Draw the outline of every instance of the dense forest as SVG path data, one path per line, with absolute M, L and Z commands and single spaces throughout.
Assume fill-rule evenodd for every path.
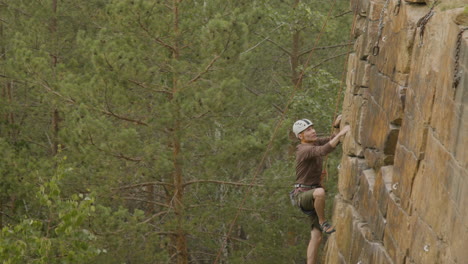
M 290 205 L 288 194 L 294 181 L 294 149 L 297 141 L 290 133 L 292 123 L 299 118 L 311 118 L 322 135 L 329 134 L 343 77 L 344 65 L 350 47 L 349 34 L 352 21 L 348 0 L 86 0 L 0 0 L 0 174 L 0 261 L 6 263 L 303 263 L 310 234 L 306 217 Z M 331 207 L 337 174 L 337 152 L 327 160 L 328 174 L 326 184 L 329 193 L 327 206 Z

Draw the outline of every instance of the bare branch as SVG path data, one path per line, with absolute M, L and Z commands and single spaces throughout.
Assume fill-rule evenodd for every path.
M 310 69 L 314 69 L 320 66 L 326 62 L 341 56 L 347 55 L 347 54 L 351 53 L 351 51 L 347 51 L 347 52 L 336 55 L 326 59 L 315 65 L 310 68 Z
M 204 71 L 201 72 L 186 84 L 187 85 L 188 85 L 198 80 L 201 76 L 209 71 L 209 70 L 213 65 L 220 57 L 219 55 L 216 55 L 212 60 L 207 66 Z
M 156 201 L 151 201 L 143 199 L 141 199 L 133 197 L 122 197 L 123 199 L 130 200 L 138 201 L 146 203 L 155 204 L 163 207 L 170 208 L 171 208 L 171 206 L 167 204 L 163 203 L 155 202 Z
M 70 103 L 74 104 L 77 102 L 74 99 L 65 97 L 65 96 L 56 91 L 49 86 L 46 81 L 41 82 L 41 84 L 47 91 L 52 93 L 62 98 L 66 101 Z
M 169 95 L 172 95 L 172 92 L 167 90 L 159 90 L 153 89 L 147 86 L 145 83 L 134 80 L 128 79 L 128 81 L 137 85 L 145 89 L 151 90 L 152 91 L 161 93 L 165 93 Z
M 269 38 L 270 37 L 266 37 L 258 43 L 252 47 L 243 52 L 241 52 L 241 54 L 246 53 L 254 49 L 264 42 L 268 40 Z M 286 24 L 282 23 L 270 32 L 271 33 L 275 31 L 282 26 Z
M 333 17 L 333 18 L 337 18 L 350 13 L 353 11 L 350 10 L 348 11 L 346 11 Z
M 98 149 L 98 150 L 114 157 L 115 157 L 123 159 L 130 161 L 137 162 L 139 162 L 143 160 L 142 158 L 135 158 L 126 156 L 121 153 L 117 154 L 112 153 L 108 151 L 104 150 L 100 148 L 95 144 L 91 135 L 89 135 L 90 140 L 92 145 Z
M 147 183 L 143 183 L 137 184 L 124 186 L 117 188 L 113 188 L 113 190 L 118 190 L 129 189 L 141 187 L 151 185 L 159 185 L 168 186 L 172 186 L 174 185 L 170 183 L 160 182 L 145 182 Z
M 282 50 L 287 54 L 290 56 L 292 56 L 291 52 L 289 51 L 285 48 L 280 45 L 272 40 L 268 37 L 266 37 L 260 34 L 256 33 L 255 34 L 260 36 L 264 38 L 268 41 L 270 42 Z
M 171 50 L 171 52 L 175 52 L 176 50 L 175 48 L 156 37 L 152 36 L 152 35 L 147 27 L 141 22 L 141 18 L 139 16 L 138 19 L 138 23 L 142 29 L 146 32 L 148 36 L 152 38 L 155 42 Z
M 330 46 L 326 46 L 313 48 L 303 52 L 299 55 L 299 57 L 311 52 L 315 50 L 318 50 L 329 49 L 341 47 L 352 45 L 355 43 L 351 42 L 349 43 L 339 44 Z
M 194 184 L 197 183 L 211 183 L 222 184 L 240 186 L 249 186 L 260 187 L 264 187 L 264 185 L 249 184 L 236 182 L 229 182 L 213 180 L 195 180 L 193 181 L 189 181 L 183 184 L 183 187 L 185 187 L 188 185 Z
M 147 223 L 153 219 L 161 215 L 164 215 L 170 212 L 168 211 L 162 211 L 160 212 L 159 212 L 153 215 L 147 219 L 142 222 L 138 223 L 139 224 L 143 224 Z
M 273 103 L 272 102 L 272 106 L 276 109 L 281 113 L 283 113 L 283 109 L 282 109 L 277 105 Z M 255 91 L 252 90 L 246 86 L 245 87 L 246 89 L 252 93 L 257 96 L 260 96 L 260 94 Z
M 119 119 L 134 123 L 139 125 L 148 126 L 148 124 L 142 121 L 133 119 L 126 117 L 118 115 L 109 110 L 101 110 L 101 112 L 107 115 L 115 117 Z

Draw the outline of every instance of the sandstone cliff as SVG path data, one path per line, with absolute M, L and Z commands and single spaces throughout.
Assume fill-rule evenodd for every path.
M 344 140 L 339 182 L 339 194 L 335 199 L 333 222 L 337 224 L 337 232 L 328 239 L 323 263 L 407 263 L 468 263 L 468 0 L 443 0 L 439 1 L 419 0 L 350 0 L 355 16 L 355 26 L 353 33 L 355 40 L 354 52 L 349 57 L 347 84 L 343 106 L 343 121 L 351 125 L 352 131 Z

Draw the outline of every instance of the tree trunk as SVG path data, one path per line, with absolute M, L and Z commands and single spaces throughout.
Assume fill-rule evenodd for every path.
M 53 15 L 51 19 L 50 29 L 52 42 L 52 51 L 50 55 L 52 59 L 51 64 L 52 69 L 55 76 L 55 71 L 57 63 L 57 47 L 56 43 L 57 33 L 57 0 L 52 0 L 52 7 Z M 56 155 L 59 150 L 59 141 L 58 137 L 59 129 L 60 116 L 57 107 L 54 107 L 54 110 L 52 112 L 52 155 Z
M 184 205 L 183 207 L 184 190 L 183 186 L 184 182 L 182 170 L 180 133 L 181 134 L 180 106 L 178 101 L 177 94 L 179 91 L 178 74 L 177 69 L 173 72 L 172 102 L 174 107 L 173 130 L 172 138 L 173 148 L 173 159 L 174 173 L 173 177 L 174 183 L 174 208 L 177 225 L 176 236 L 177 264 L 188 264 L 188 251 L 185 231 L 183 225 L 184 220 L 183 215 Z M 173 0 L 174 24 L 173 22 L 174 30 L 174 39 L 172 56 L 176 62 L 179 58 L 179 43 L 180 39 L 179 24 L 179 0 Z
M 298 69 L 300 63 L 299 59 L 300 55 L 300 29 L 294 29 L 294 32 L 292 36 L 292 48 L 290 58 L 291 62 L 292 80 L 294 87 L 301 88 L 302 82 L 301 73 Z M 296 0 L 294 6 L 295 9 L 300 2 L 300 0 Z

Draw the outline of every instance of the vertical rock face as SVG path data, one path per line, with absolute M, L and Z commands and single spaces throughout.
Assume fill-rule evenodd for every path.
M 343 123 L 351 124 L 352 130 L 344 140 L 339 182 L 339 194 L 335 199 L 333 219 L 338 231 L 328 239 L 324 259 L 324 263 L 406 263 L 468 263 L 468 0 L 350 0 L 355 16 L 355 26 L 352 33 L 355 40 L 354 52 L 349 56 L 348 65 L 347 87 L 343 107 Z

